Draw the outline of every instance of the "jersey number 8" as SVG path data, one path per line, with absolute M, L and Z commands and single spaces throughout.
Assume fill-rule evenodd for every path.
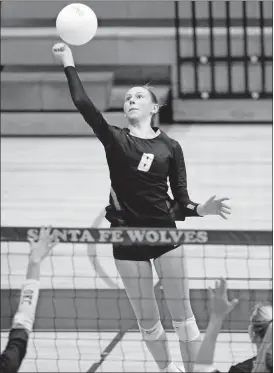
M 138 166 L 138 170 L 145 172 L 148 172 L 150 169 L 154 158 L 154 154 L 143 153 L 142 157 Z

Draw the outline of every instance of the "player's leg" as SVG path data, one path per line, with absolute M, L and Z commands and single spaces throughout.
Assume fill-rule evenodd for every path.
M 200 334 L 191 307 L 189 295 L 189 290 L 186 258 L 184 256 L 184 252 L 183 245 L 173 250 L 167 252 L 154 260 L 155 267 L 163 288 L 166 302 L 172 318 L 174 328 L 179 338 L 181 352 L 185 367 L 186 372 L 190 372 L 200 346 Z
M 139 325 L 140 331 L 147 346 L 157 364 L 160 369 L 164 369 L 172 363 L 165 331 L 164 330 L 161 323 L 158 307 L 154 291 L 152 267 L 150 261 L 137 261 L 121 260 L 115 259 L 116 266 L 123 282 L 127 294 L 137 319 Z M 174 365 L 174 370 L 169 369 L 164 371 L 176 372 L 178 371 Z

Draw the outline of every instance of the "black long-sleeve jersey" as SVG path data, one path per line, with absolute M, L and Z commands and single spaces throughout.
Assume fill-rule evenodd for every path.
M 23 329 L 12 329 L 9 335 L 9 339 L 6 348 L 0 356 L 0 373 L 16 373 L 19 369 L 23 359 L 26 353 L 28 340 L 28 336 L 27 332 Z
M 256 359 L 256 357 L 252 357 L 254 358 L 249 359 L 230 367 L 228 373 L 248 373 L 252 372 L 253 368 L 253 365 Z M 199 365 L 198 364 L 195 368 L 194 366 L 194 371 L 198 373 L 199 371 Z M 212 373 L 222 373 L 218 370 L 214 370 L 214 367 L 212 370 Z M 202 370 L 205 371 L 209 372 L 209 370 Z M 210 370 L 210 366 L 208 366 L 209 368 Z
M 103 145 L 105 149 L 110 175 L 112 190 L 110 196 L 110 203 L 115 210 L 123 209 L 128 221 L 153 221 L 157 226 L 157 222 L 169 221 L 171 214 L 171 202 L 168 192 L 167 178 L 169 178 L 172 194 L 181 211 L 181 221 L 186 216 L 197 216 L 197 204 L 190 200 L 187 189 L 187 178 L 183 152 L 178 142 L 170 138 L 162 131 L 154 139 L 145 139 L 136 137 L 130 134 L 127 128 L 123 129 L 109 125 L 88 97 L 74 67 L 70 66 L 65 68 L 65 73 L 67 78 L 72 99 L 76 107 Z
M 243 373 L 252 372 L 254 361 L 255 363 L 256 357 L 254 357 L 230 367 L 229 373 Z

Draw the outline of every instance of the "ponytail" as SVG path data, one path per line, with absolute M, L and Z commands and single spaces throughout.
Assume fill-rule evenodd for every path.
M 153 88 L 148 84 L 148 83 L 143 86 L 144 90 L 145 89 L 150 93 L 151 99 L 153 103 L 159 105 L 158 100 L 155 94 L 151 89 Z M 151 120 L 151 124 L 150 122 L 152 129 L 155 126 L 155 122 L 156 114 L 153 114 Z

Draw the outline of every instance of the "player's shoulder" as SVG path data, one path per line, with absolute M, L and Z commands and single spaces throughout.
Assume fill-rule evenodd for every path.
M 172 149 L 176 149 L 179 145 L 180 146 L 179 142 L 171 137 L 167 135 L 167 133 L 161 130 L 162 138 L 165 142 L 169 144 L 169 145 Z
M 117 126 L 113 125 L 109 125 L 109 129 L 112 131 L 117 133 L 122 132 L 124 128 L 122 127 Z
M 109 147 L 111 144 L 119 142 L 119 143 L 123 142 L 123 138 L 124 140 L 126 136 L 126 133 L 125 128 L 117 126 L 111 125 L 109 125 L 109 132 L 110 136 L 109 137 L 108 146 L 105 147 Z
M 110 127 L 110 129 L 113 134 L 118 136 L 119 135 L 126 135 L 126 134 L 128 131 L 126 127 L 121 127 L 112 125 L 108 126 Z

